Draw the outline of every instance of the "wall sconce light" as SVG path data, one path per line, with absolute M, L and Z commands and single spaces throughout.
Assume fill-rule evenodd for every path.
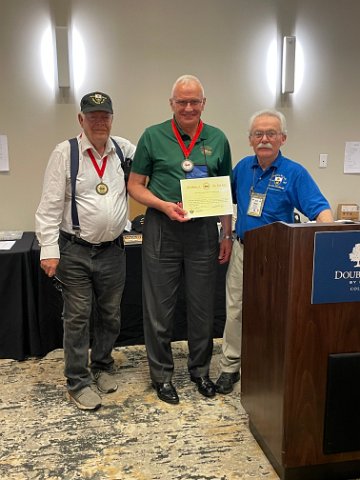
M 58 84 L 59 88 L 70 88 L 70 76 L 69 53 L 69 46 L 68 27 L 64 26 L 56 26 L 55 29 L 56 51 L 57 70 L 58 78 Z
M 281 90 L 282 94 L 294 92 L 295 76 L 295 58 L 296 40 L 296 36 L 283 36 L 282 62 L 282 83 Z

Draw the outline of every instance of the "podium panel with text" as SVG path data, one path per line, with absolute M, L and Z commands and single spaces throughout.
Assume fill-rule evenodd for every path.
M 287 224 L 279 222 L 247 232 L 245 236 L 242 353 L 241 382 L 241 402 L 248 414 L 250 429 L 282 480 L 347 479 L 360 478 L 360 304 L 353 296 L 351 301 L 338 301 L 333 294 L 328 303 L 314 303 L 312 289 L 327 288 L 321 267 L 314 276 L 314 247 L 317 234 L 334 231 L 339 239 L 343 232 L 355 232 L 356 239 L 360 232 L 360 224 Z M 360 280 L 357 254 L 359 247 L 355 244 L 352 251 L 336 249 L 332 252 L 329 261 L 353 258 L 351 268 L 345 272 L 339 269 L 347 288 L 356 294 Z M 327 258 L 320 258 L 327 265 Z M 341 274 L 334 272 L 334 279 Z

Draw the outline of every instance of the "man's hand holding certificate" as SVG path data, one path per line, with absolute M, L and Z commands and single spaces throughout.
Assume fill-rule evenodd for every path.
M 210 177 L 180 180 L 181 186 L 183 209 L 188 212 L 187 217 L 192 218 L 229 215 L 233 214 L 233 207 L 230 180 L 230 176 L 221 176 L 219 177 Z

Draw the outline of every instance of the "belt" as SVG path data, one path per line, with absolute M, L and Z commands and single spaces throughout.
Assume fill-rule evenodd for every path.
M 241 244 L 244 245 L 244 241 L 238 236 L 236 236 L 237 241 Z
M 77 236 L 60 230 L 60 236 L 74 243 L 90 248 L 105 248 L 111 245 L 117 245 L 123 247 L 124 245 L 123 240 L 123 236 L 121 235 L 112 241 L 101 242 L 99 243 L 93 244 L 84 240 Z

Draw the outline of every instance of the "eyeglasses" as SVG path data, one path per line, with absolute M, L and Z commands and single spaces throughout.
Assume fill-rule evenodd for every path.
M 174 103 L 181 107 L 187 107 L 187 105 L 190 105 L 192 107 L 196 107 L 203 103 L 203 99 L 182 100 L 174 99 Z
M 265 135 L 268 139 L 272 140 L 276 138 L 277 136 L 281 134 L 281 132 L 278 132 L 274 130 L 269 130 L 267 131 L 256 131 L 252 133 L 251 132 L 251 136 L 259 140 L 260 139 L 262 139 Z
M 112 114 L 95 115 L 93 114 L 85 114 L 86 119 L 89 123 L 93 124 L 100 123 L 108 123 L 110 122 L 112 118 Z

